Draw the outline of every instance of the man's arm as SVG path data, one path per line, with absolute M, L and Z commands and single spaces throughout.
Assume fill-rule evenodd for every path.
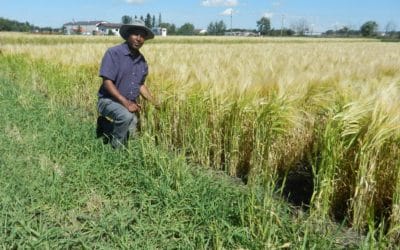
M 140 111 L 141 107 L 138 104 L 127 99 L 123 96 L 120 93 L 114 84 L 110 79 L 104 78 L 103 79 L 103 85 L 110 95 L 117 101 L 121 104 L 128 109 L 129 112 L 136 112 Z

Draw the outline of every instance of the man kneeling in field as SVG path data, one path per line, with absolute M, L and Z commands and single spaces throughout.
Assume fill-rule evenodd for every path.
M 137 101 L 140 95 L 158 107 L 158 104 L 153 97 L 151 93 L 144 83 L 148 74 L 148 66 L 144 57 L 139 51 L 146 40 L 153 39 L 154 35 L 152 31 L 144 25 L 143 21 L 135 20 L 133 24 L 120 26 L 120 35 L 126 40 L 122 44 L 109 48 L 106 52 L 102 60 L 99 74 L 103 81 L 98 93 L 98 103 L 97 105 L 100 116 L 97 123 L 97 133 L 98 137 L 104 135 L 108 136 L 112 146 L 116 148 L 126 145 L 129 134 L 134 135 L 138 121 L 138 114 L 141 110 L 141 106 Z

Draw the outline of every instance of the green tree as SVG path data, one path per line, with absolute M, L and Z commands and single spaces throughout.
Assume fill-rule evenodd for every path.
M 150 14 L 149 13 L 146 15 L 145 22 L 146 27 L 151 28 L 152 28 L 152 18 Z
M 347 37 L 349 36 L 350 28 L 349 28 L 346 26 L 345 26 L 340 29 L 336 31 L 336 34 L 339 36 L 343 37 Z
M 257 31 L 260 32 L 261 35 L 266 35 L 270 32 L 271 28 L 270 19 L 266 17 L 262 17 L 258 22 L 257 20 Z
M 372 37 L 377 35 L 378 24 L 374 21 L 367 21 L 361 26 L 360 31 L 362 35 L 362 36 L 367 37 Z
M 152 20 L 152 27 L 156 27 L 157 26 L 156 21 L 155 15 L 153 15 Z
M 36 28 L 28 22 L 24 22 L 24 23 L 13 20 L 10 20 L 3 18 L 0 17 L 0 31 L 16 31 L 27 32 L 34 29 Z
M 385 29 L 386 36 L 394 37 L 396 33 L 396 24 L 392 21 L 391 21 L 386 24 Z
M 217 35 L 224 35 L 225 30 L 226 32 L 226 26 L 225 24 L 222 20 L 218 22 L 217 21 L 213 23 L 212 21 L 208 26 L 207 31 L 208 34 Z
M 122 24 L 128 24 L 132 23 L 132 17 L 127 15 L 123 15 L 125 16 L 122 16 L 121 20 Z
M 195 28 L 193 24 L 189 23 L 186 23 L 180 27 L 177 32 L 178 35 L 192 35 L 194 34 L 194 30 Z
M 305 18 L 301 18 L 292 24 L 292 28 L 296 33 L 296 34 L 300 36 L 304 36 L 306 33 L 310 31 L 310 26 L 308 22 Z

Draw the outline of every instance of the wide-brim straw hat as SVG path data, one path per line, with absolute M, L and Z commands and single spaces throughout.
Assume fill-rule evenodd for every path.
M 154 38 L 154 34 L 149 28 L 145 26 L 144 22 L 141 20 L 135 20 L 130 24 L 123 24 L 120 28 L 119 32 L 122 38 L 123 37 L 126 41 L 130 35 L 131 35 L 133 31 L 140 30 L 145 31 L 146 34 L 144 38 L 146 40 L 152 39 Z

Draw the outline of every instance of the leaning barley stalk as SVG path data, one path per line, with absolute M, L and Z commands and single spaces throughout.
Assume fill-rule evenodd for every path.
M 390 93 L 384 89 L 368 99 L 364 100 L 359 103 L 354 103 L 349 109 L 347 116 L 344 118 L 345 124 L 345 128 L 342 134 L 348 138 L 348 147 L 356 150 L 354 162 L 357 168 L 357 175 L 355 180 L 354 193 L 352 199 L 353 226 L 361 228 L 369 221 L 373 221 L 377 211 L 381 209 L 378 204 L 382 204 L 381 200 L 385 200 L 385 197 L 380 197 L 376 194 L 384 194 L 393 189 L 389 186 L 389 191 L 382 190 L 385 185 L 378 185 L 379 176 L 384 175 L 385 166 L 389 158 L 391 162 L 396 162 L 397 155 L 390 152 L 388 148 L 398 132 L 399 127 L 398 120 L 398 116 L 390 114 L 390 110 L 386 104 L 387 93 Z M 389 86 L 389 89 L 394 89 Z
M 314 193 L 312 199 L 312 211 L 311 209 L 312 216 L 320 221 L 324 221 L 331 215 L 331 211 L 333 208 L 333 198 L 338 188 L 337 184 L 338 178 L 344 155 L 344 150 L 343 141 L 339 140 L 340 136 L 341 128 L 335 119 L 331 118 L 328 121 L 322 135 L 318 146 L 320 154 L 314 162 L 313 168 L 314 176 Z

